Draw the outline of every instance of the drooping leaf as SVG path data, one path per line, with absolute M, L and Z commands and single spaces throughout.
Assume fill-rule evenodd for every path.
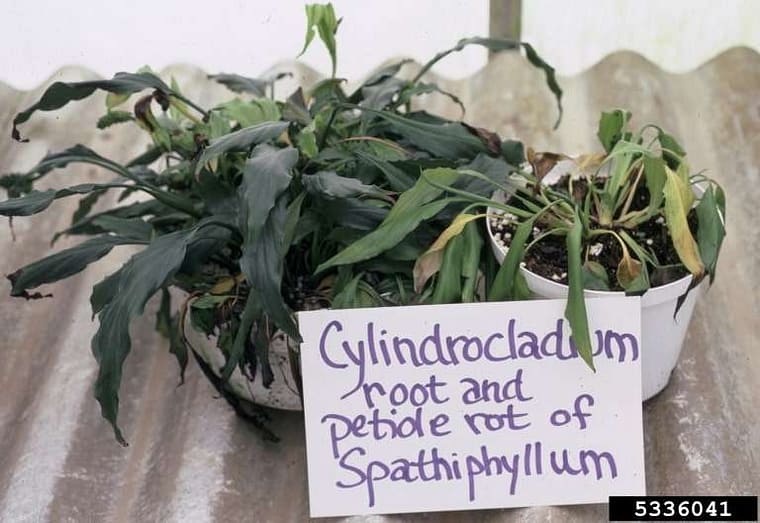
M 411 176 L 401 169 L 395 166 L 392 162 L 381 160 L 374 155 L 361 152 L 354 153 L 364 162 L 373 166 L 379 170 L 386 179 L 393 190 L 399 192 L 404 192 L 413 186 L 415 182 Z
M 665 216 L 671 238 L 675 249 L 681 261 L 696 278 L 700 278 L 704 271 L 704 266 L 699 254 L 699 250 L 690 230 L 687 218 L 690 207 L 689 199 L 693 200 L 693 194 L 687 185 L 684 189 L 682 180 L 670 169 L 666 167 L 667 179 L 664 187 L 665 207 Z M 690 195 L 690 199 L 686 198 L 687 190 Z
M 197 162 L 195 170 L 196 174 L 211 160 L 225 153 L 233 151 L 245 151 L 259 144 L 273 140 L 278 137 L 288 128 L 288 122 L 266 122 L 253 126 L 244 128 L 211 141 L 208 146 L 204 148 Z
M 696 212 L 698 220 L 697 238 L 697 242 L 699 249 L 700 257 L 710 278 L 710 284 L 714 281 L 719 253 L 725 233 L 725 229 L 724 220 L 712 186 L 710 186 L 704 192 L 699 203 L 696 207 Z
M 7 276 L 12 284 L 11 296 L 23 297 L 28 295 L 28 291 L 41 285 L 59 281 L 82 271 L 90 264 L 100 259 L 109 253 L 114 246 L 138 243 L 132 239 L 118 236 L 99 236 L 87 240 L 76 246 L 61 251 L 41 259 L 21 268 Z
M 312 117 L 307 107 L 302 88 L 300 87 L 286 99 L 286 101 L 282 111 L 282 116 L 285 120 L 299 123 L 305 126 L 310 124 L 312 121 Z
M 409 85 L 408 87 L 401 90 L 399 94 L 398 104 L 404 104 L 411 101 L 415 97 L 435 93 L 440 94 L 448 98 L 454 103 L 459 106 L 461 113 L 460 118 L 465 116 L 466 109 L 462 101 L 454 94 L 443 89 L 436 84 L 432 83 L 417 82 L 419 83 Z
M 264 144 L 257 146 L 244 168 L 243 177 L 238 193 L 241 201 L 240 227 L 243 234 L 242 255 L 240 259 L 240 267 L 252 287 L 251 291 L 260 307 L 277 326 L 294 339 L 300 339 L 297 328 L 281 295 L 281 285 L 285 248 L 283 243 L 284 229 L 287 216 L 287 189 L 291 180 L 291 172 L 298 160 L 298 151 L 291 147 L 279 149 Z
M 591 369 L 595 370 L 593 362 L 588 320 L 585 303 L 583 288 L 582 261 L 582 242 L 583 224 L 576 210 L 574 223 L 566 238 L 566 243 L 568 258 L 568 296 L 565 311 L 565 316 L 570 326 L 574 343 L 579 355 Z
M 109 277 L 95 289 L 98 293 L 98 299 L 91 298 L 95 308 L 95 301 L 99 308 L 99 327 L 92 341 L 92 350 L 99 365 L 98 375 L 95 386 L 95 396 L 101 406 L 101 414 L 113 427 L 116 438 L 123 446 L 126 442 L 117 423 L 119 404 L 118 394 L 121 381 L 123 363 L 131 347 L 129 328 L 132 319 L 142 314 L 146 303 L 150 297 L 167 284 L 183 263 L 188 244 L 195 239 L 198 226 L 192 229 L 179 231 L 159 237 L 138 254 L 134 255 L 118 273 L 118 277 Z M 111 299 L 103 305 L 104 298 Z
M 477 45 L 482 46 L 493 52 L 500 52 L 522 48 L 525 52 L 526 59 L 535 67 L 541 69 L 544 73 L 547 85 L 557 101 L 558 111 L 558 117 L 555 123 L 555 128 L 559 125 L 563 112 L 561 99 L 562 91 L 557 81 L 554 68 L 544 61 L 530 44 L 523 42 L 505 39 L 476 37 L 462 39 L 452 48 L 438 53 L 423 66 L 413 81 L 414 84 L 439 61 L 454 52 L 458 52 L 470 45 Z
M 70 196 L 90 193 L 94 191 L 100 191 L 106 188 L 123 185 L 105 184 L 82 184 L 58 190 L 50 189 L 43 191 L 32 191 L 23 196 L 0 202 L 0 215 L 12 217 L 13 216 L 28 216 L 36 214 L 45 210 L 54 200 Z
M 610 291 L 609 281 L 609 277 L 604 267 L 599 263 L 592 260 L 588 260 L 584 262 L 582 269 L 583 283 L 584 289 L 603 291 Z
M 180 368 L 180 385 L 184 383 L 185 372 L 188 361 L 188 351 L 180 333 L 179 317 L 177 313 L 172 314 L 171 305 L 171 296 L 168 289 L 163 288 L 161 301 L 156 320 L 156 330 L 168 340 L 170 345 L 170 353 L 174 355 Z
M 17 140 L 23 141 L 17 127 L 28 120 L 36 110 L 49 111 L 58 109 L 73 101 L 81 100 L 89 96 L 98 89 L 118 94 L 130 94 L 147 89 L 155 89 L 167 95 L 172 94 L 170 88 L 159 78 L 153 74 L 145 72 L 136 74 L 119 72 L 110 80 L 101 80 L 70 83 L 62 82 L 56 82 L 46 89 L 39 101 L 16 115 L 13 121 L 12 137 Z

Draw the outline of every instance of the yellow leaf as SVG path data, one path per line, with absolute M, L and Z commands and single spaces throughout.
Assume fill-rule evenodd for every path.
M 476 219 L 487 216 L 484 214 L 473 215 L 467 214 L 459 214 L 452 222 L 440 235 L 426 252 L 417 259 L 413 271 L 415 291 L 420 292 L 429 278 L 439 271 L 443 257 L 443 250 L 451 239 L 460 234 L 468 223 Z
M 682 178 L 671 170 L 666 168 L 667 177 L 664 189 L 665 203 L 665 216 L 672 241 L 681 261 L 696 278 L 701 277 L 704 271 L 704 266 L 700 257 L 697 245 L 689 228 L 687 216 L 694 199 L 693 193 L 688 185 L 684 186 Z
M 242 273 L 234 277 L 227 277 L 222 279 L 215 284 L 210 290 L 210 294 L 217 295 L 226 294 L 232 290 L 235 286 L 243 281 L 244 277 Z

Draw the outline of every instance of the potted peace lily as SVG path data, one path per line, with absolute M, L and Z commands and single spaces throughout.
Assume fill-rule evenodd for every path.
M 20 127 L 38 111 L 52 111 L 99 91 L 106 91 L 106 114 L 96 123 L 118 139 L 121 126 L 140 125 L 153 142 L 146 152 L 122 165 L 81 144 L 49 155 L 29 171 L 0 177 L 10 199 L 0 203 L 0 214 L 13 218 L 41 213 L 60 198 L 80 197 L 71 225 L 57 234 L 85 238 L 81 243 L 36 261 L 9 275 L 12 296 L 34 299 L 46 297 L 36 288 L 75 275 L 119 246 L 132 245 L 141 250 L 92 289 L 91 306 L 100 323 L 90 345 L 99 365 L 94 394 L 120 443 L 126 443 L 117 423 L 122 365 L 131 348 L 129 326 L 155 294 L 160 296 L 156 327 L 165 334 L 183 372 L 192 353 L 207 377 L 240 414 L 250 418 L 270 436 L 261 402 L 280 407 L 297 407 L 299 334 L 293 312 L 316 307 L 340 308 L 481 301 L 493 284 L 497 266 L 489 250 L 485 229 L 474 223 L 465 223 L 444 249 L 437 240 L 470 203 L 452 190 L 487 198 L 525 160 L 521 144 L 465 124 L 413 109 L 415 97 L 432 92 L 455 98 L 422 78 L 438 60 L 469 45 L 524 51 L 528 60 L 543 71 L 559 105 L 561 94 L 552 70 L 527 43 L 472 37 L 435 56 L 410 79 L 402 78 L 403 61 L 383 68 L 349 94 L 335 75 L 337 18 L 330 4 L 307 6 L 307 48 L 317 32 L 333 61 L 333 76 L 280 101 L 265 96 L 277 78 L 255 79 L 227 73 L 212 77 L 236 93 L 231 100 L 207 109 L 187 98 L 173 81 L 168 83 L 151 72 L 119 73 L 109 80 L 51 84 L 38 102 L 15 116 L 12 136 L 23 142 Z M 109 183 L 87 183 L 56 189 L 35 190 L 33 186 L 69 164 L 91 164 L 115 173 Z M 117 192 L 117 198 L 95 203 Z
M 647 125 L 636 132 L 630 130 L 631 113 L 619 109 L 601 114 L 597 135 L 605 152 L 574 157 L 556 153 L 527 151 L 527 161 L 522 169 L 513 173 L 506 184 L 492 183 L 497 190 L 494 201 L 433 182 L 437 187 L 465 197 L 490 210 L 487 223 L 489 239 L 501 268 L 488 298 L 498 300 L 537 298 L 567 298 L 566 316 L 579 354 L 593 369 L 592 348 L 584 299 L 620 295 L 642 295 L 642 399 L 651 398 L 666 386 L 677 361 L 698 294 L 706 277 L 713 281 L 722 240 L 725 235 L 725 194 L 718 184 L 700 172 L 693 174 L 682 147 L 671 135 L 655 125 Z M 468 214 L 459 220 L 473 219 L 478 215 Z M 470 174 L 480 180 L 479 172 Z

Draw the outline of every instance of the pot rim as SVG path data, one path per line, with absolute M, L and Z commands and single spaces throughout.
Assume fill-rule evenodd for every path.
M 646 306 L 658 304 L 670 300 L 675 299 L 685 293 L 693 278 L 693 274 L 688 274 L 681 278 L 661 285 L 651 287 L 641 294 L 642 304 Z M 532 279 L 540 285 L 554 289 L 557 294 L 567 295 L 568 285 L 551 280 L 532 271 L 521 265 L 520 269 L 527 279 Z M 604 291 L 584 289 L 584 296 L 588 298 L 621 297 L 627 296 L 624 291 Z M 508 248 L 503 249 L 496 243 L 491 226 L 490 220 L 486 218 L 486 226 L 492 250 L 501 252 L 505 257 Z M 496 190 L 491 197 L 492 200 L 504 199 L 504 191 Z M 691 186 L 696 194 L 700 195 L 705 191 L 698 183 Z M 488 206 L 486 211 L 488 215 L 497 214 L 496 209 Z

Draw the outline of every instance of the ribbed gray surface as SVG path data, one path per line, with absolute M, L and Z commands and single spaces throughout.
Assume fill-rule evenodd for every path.
M 124 450 L 114 440 L 91 393 L 96 367 L 88 346 L 95 326 L 90 320 L 89 288 L 129 253 L 121 250 L 82 275 L 50 288 L 56 298 L 32 302 L 7 298 L 8 285 L 4 283 L 0 309 L 0 522 L 38 521 L 235 521 L 284 522 L 308 520 L 303 424 L 300 414 L 282 414 L 273 425 L 283 440 L 280 444 L 263 443 L 253 429 L 237 418 L 191 363 L 185 385 L 177 388 L 177 369 L 164 341 L 154 333 L 150 314 L 135 323 L 133 351 L 127 361 L 122 392 L 121 423 L 132 446 Z M 747 49 L 732 49 L 687 75 L 669 75 L 638 55 L 623 52 L 612 55 L 582 75 L 564 79 L 566 115 L 558 131 L 550 132 L 556 110 L 539 73 L 514 56 L 499 56 L 485 69 L 467 81 L 444 83 L 468 105 L 467 122 L 499 131 L 502 137 L 518 137 L 538 150 L 581 151 L 596 147 L 594 134 L 600 110 L 618 105 L 632 109 L 638 122 L 658 121 L 686 145 L 693 168 L 704 168 L 724 186 L 728 200 L 728 231 L 715 284 L 697 306 L 679 365 L 668 388 L 644 406 L 647 488 L 650 494 L 756 494 L 760 493 L 760 219 L 760 55 Z M 57 113 L 39 113 L 22 129 L 32 142 L 20 145 L 10 140 L 11 117 L 38 97 L 42 89 L 23 94 L 0 84 L 0 172 L 28 169 L 46 152 L 82 142 L 104 155 L 124 160 L 143 150 L 137 136 L 131 144 L 93 127 L 104 106 L 102 97 L 72 105 Z M 4 275 L 48 252 L 51 233 L 68 224 L 75 200 L 58 202 L 45 215 L 15 221 L 16 243 L 7 226 L 0 224 L 0 270 Z M 593 505 L 354 519 L 358 521 L 607 521 L 606 505 Z M 207 81 L 203 72 L 186 66 L 171 69 L 188 95 L 206 106 L 229 93 Z M 105 176 L 91 168 L 73 167 L 45 179 L 52 187 Z M 65 68 L 51 79 L 79 80 L 94 77 L 83 69 Z M 298 73 L 295 80 L 308 86 L 315 74 L 293 63 L 281 67 Z M 427 106 L 457 118 L 458 110 L 433 98 Z M 284 95 L 292 85 L 277 88 Z

